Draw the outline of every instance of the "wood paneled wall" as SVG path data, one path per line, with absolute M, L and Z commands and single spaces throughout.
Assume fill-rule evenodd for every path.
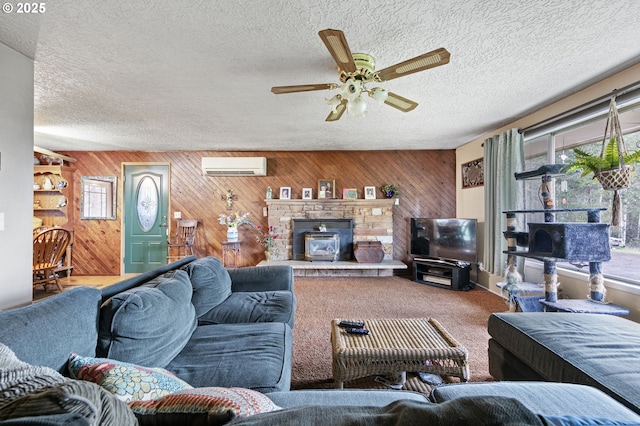
M 407 151 L 279 151 L 245 152 L 189 151 L 154 152 L 130 151 L 78 151 L 64 153 L 78 159 L 76 163 L 74 204 L 75 212 L 75 236 L 73 252 L 74 275 L 119 275 L 121 266 L 122 197 L 121 167 L 124 162 L 171 163 L 170 218 L 174 211 L 181 211 L 183 219 L 196 218 L 200 219 L 195 253 L 200 256 L 210 255 L 221 257 L 221 242 L 226 240 L 226 228 L 217 222 L 220 213 L 227 212 L 223 196 L 229 188 L 238 196 L 233 206 L 236 211 L 249 212 L 253 221 L 266 227 L 268 218 L 262 217 L 266 188 L 272 186 L 276 199 L 280 187 L 292 187 L 291 198 L 301 199 L 301 187 L 312 187 L 317 198 L 317 179 L 336 179 L 336 194 L 342 194 L 342 188 L 357 188 L 361 199 L 364 186 L 381 186 L 387 183 L 394 183 L 400 191 L 400 199 L 394 217 L 394 259 L 409 262 L 409 217 L 455 217 L 455 150 L 413 150 Z M 79 208 L 80 178 L 86 176 L 118 176 L 117 221 L 80 220 Z M 201 174 L 201 160 L 202 156 L 219 157 L 244 156 L 267 156 L 268 172 L 267 177 L 208 177 Z M 255 231 L 243 226 L 239 232 L 242 243 L 241 266 L 255 265 L 264 258 L 263 250 L 255 240 Z M 379 190 L 375 196 L 383 196 Z

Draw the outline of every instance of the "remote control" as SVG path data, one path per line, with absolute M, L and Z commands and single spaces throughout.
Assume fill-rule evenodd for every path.
M 349 328 L 345 329 L 345 331 L 350 334 L 367 335 L 369 334 L 369 330 L 361 328 Z
M 339 323 L 339 327 L 348 328 L 364 328 L 365 325 L 364 322 L 352 321 L 342 321 Z

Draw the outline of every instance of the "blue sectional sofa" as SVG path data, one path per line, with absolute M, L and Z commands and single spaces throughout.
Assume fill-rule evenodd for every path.
M 606 393 L 635 412 L 640 413 L 640 371 L 638 367 L 640 342 L 640 324 L 617 316 L 581 313 L 506 312 L 491 314 L 488 323 L 488 331 L 491 337 L 489 344 L 489 367 L 491 375 L 498 380 L 548 381 L 589 385 Z
M 242 387 L 264 392 L 289 390 L 290 384 L 292 332 L 295 310 L 295 296 L 293 290 L 293 275 L 290 267 L 278 266 L 226 270 L 218 259 L 211 257 L 197 259 L 195 255 L 107 287 L 103 291 L 87 287 L 73 289 L 26 308 L 25 312 L 5 313 L 15 326 L 0 329 L 0 341 L 10 347 L 21 360 L 32 364 L 49 366 L 63 374 L 70 353 L 108 358 L 139 365 L 165 368 L 195 387 L 211 386 Z M 50 338 L 59 334 L 61 339 Z
M 290 390 L 292 339 L 296 302 L 291 268 L 280 266 L 253 267 L 225 270 L 218 259 L 190 257 L 123 281 L 102 290 L 86 287 L 75 288 L 25 307 L 0 313 L 0 426 L 38 424 L 111 425 L 212 424 L 349 424 L 366 418 L 370 424 L 429 424 L 445 422 L 460 424 L 569 424 L 579 418 L 583 425 L 593 419 L 606 419 L 622 424 L 640 424 L 640 416 L 593 387 L 555 383 L 482 383 L 446 385 L 436 388 L 430 397 L 410 391 L 353 390 Z M 124 403 L 119 388 L 109 388 L 101 380 L 108 374 L 105 365 L 122 375 L 133 368 L 134 373 L 170 374 L 146 383 L 144 375 L 134 380 L 140 388 L 124 390 Z M 145 387 L 164 383 L 167 378 L 185 388 L 142 398 L 140 394 Z M 97 365 L 88 377 L 79 377 L 78 359 L 86 363 L 89 358 Z M 228 400 L 219 395 L 242 395 L 240 399 Z M 80 403 L 93 407 L 83 411 L 76 407 Z M 564 404 L 558 403 L 558 395 L 564 395 Z M 29 393 L 18 397 L 16 390 Z M 131 399 L 131 391 L 140 399 Z M 68 376 L 91 380 L 75 380 Z M 194 412 L 196 406 L 205 411 Z

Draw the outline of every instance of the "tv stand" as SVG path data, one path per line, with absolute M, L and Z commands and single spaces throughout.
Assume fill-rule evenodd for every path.
M 419 283 L 456 290 L 467 290 L 471 288 L 470 279 L 470 271 L 471 267 L 469 263 L 455 260 L 420 258 L 414 258 L 413 263 L 413 280 Z

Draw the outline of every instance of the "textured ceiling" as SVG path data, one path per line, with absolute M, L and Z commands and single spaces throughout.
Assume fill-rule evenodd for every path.
M 0 13 L 0 42 L 35 60 L 35 145 L 55 150 L 283 150 L 426 149 L 455 148 L 640 61 L 640 3 L 636 0 L 450 0 L 349 1 L 337 0 L 216 0 L 182 2 L 163 0 L 111 1 L 97 0 L 45 2 L 46 12 L 39 14 Z M 332 90 L 278 95 L 269 92 L 272 86 L 339 82 L 335 64 L 316 33 L 328 27 L 344 31 L 352 52 L 364 52 L 375 56 L 378 70 L 443 46 L 452 54 L 450 64 L 383 83 L 382 87 L 420 103 L 414 111 L 404 113 L 368 98 L 368 116 L 357 120 L 345 114 L 339 122 L 324 122 L 329 110 L 323 99 L 333 96 Z

